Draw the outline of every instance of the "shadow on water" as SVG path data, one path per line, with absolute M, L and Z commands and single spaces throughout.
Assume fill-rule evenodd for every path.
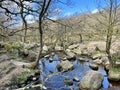
M 43 80 L 44 81 L 44 85 L 49 89 L 46 90 L 70 90 L 71 86 L 73 89 L 74 90 L 80 90 L 78 86 L 79 83 L 82 78 L 88 70 L 92 70 L 91 69 L 88 64 L 89 62 L 90 61 L 83 63 L 81 63 L 76 60 L 72 62 L 74 66 L 74 69 L 72 70 L 70 70 L 66 72 L 59 72 L 56 67 L 60 62 L 59 56 L 58 55 L 54 55 L 53 57 L 52 55 L 53 61 L 51 62 L 50 63 L 49 59 L 43 58 L 39 61 L 39 66 L 42 71 L 42 75 L 40 77 L 40 84 Z M 107 90 L 107 89 L 109 86 L 109 82 L 107 78 L 107 75 L 105 71 L 102 67 L 99 67 L 98 71 L 102 73 L 104 77 L 104 78 L 101 89 L 99 90 Z M 74 84 L 70 86 L 64 83 L 63 80 L 67 79 L 66 78 L 66 77 L 70 77 L 68 78 L 74 82 L 72 83 Z M 79 80 L 78 82 L 74 81 L 73 81 L 73 77 L 77 77 Z M 37 90 L 39 90 L 38 88 Z

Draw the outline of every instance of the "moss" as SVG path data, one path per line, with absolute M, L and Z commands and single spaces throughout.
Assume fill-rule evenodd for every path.
M 120 56 L 117 56 L 117 61 L 120 61 Z
M 19 42 L 6 42 L 5 44 L 5 48 L 7 51 L 11 51 L 11 50 L 15 49 L 19 50 L 17 49 L 21 49 L 25 46 Z
M 111 72 L 112 70 L 112 72 L 116 73 L 120 72 L 120 68 L 112 68 Z
M 18 58 L 18 53 L 14 54 L 11 53 L 10 56 L 10 58 L 14 59 Z
M 16 75 L 13 76 L 9 85 L 10 85 L 11 90 L 19 87 L 18 86 L 18 85 L 24 83 L 25 83 L 25 82 L 30 75 L 34 75 L 35 71 L 36 70 L 28 70 L 20 74 Z

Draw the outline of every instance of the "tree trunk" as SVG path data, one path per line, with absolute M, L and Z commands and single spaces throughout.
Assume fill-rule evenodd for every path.
M 115 64 L 115 63 L 111 55 L 110 51 L 112 39 L 113 31 L 113 26 L 114 26 L 112 14 L 113 14 L 113 2 L 114 1 L 110 0 L 110 4 L 109 15 L 109 23 L 107 31 L 107 35 L 106 46 L 106 53 L 107 53 L 110 64 L 111 68 L 113 68 Z
M 39 38 L 40 42 L 39 40 L 40 46 L 40 48 L 37 59 L 35 63 L 34 69 L 38 67 L 39 61 L 39 60 L 42 56 L 43 44 L 43 37 L 42 24 L 42 19 L 40 19 L 39 22 L 39 28 L 40 40 Z
M 84 42 L 83 41 L 82 36 L 83 35 L 79 34 L 80 39 L 80 43 Z
M 45 1 L 47 0 L 43 0 L 43 3 L 41 11 L 39 14 L 39 29 L 40 39 L 39 43 L 40 41 L 40 48 L 38 56 L 35 62 L 34 70 L 37 66 L 38 68 L 39 60 L 40 58 L 44 56 L 42 56 L 43 44 L 43 33 L 42 26 L 43 18 L 48 9 L 48 8 L 50 4 L 51 0 Z M 46 4 L 46 2 L 47 2 L 47 3 Z

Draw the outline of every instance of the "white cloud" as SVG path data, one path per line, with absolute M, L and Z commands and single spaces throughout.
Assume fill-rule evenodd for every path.
M 53 12 L 61 13 L 63 11 L 59 8 L 56 8 L 56 10 L 55 8 Z
M 26 18 L 27 22 L 30 23 L 34 23 L 35 21 L 35 19 L 33 15 L 27 15 Z
M 50 17 L 50 19 L 55 20 L 59 19 L 58 18 L 57 16 L 52 16 L 54 17 Z
M 100 10 L 97 9 L 93 9 L 95 10 L 91 11 L 92 14 L 96 13 Z
M 66 15 L 64 16 L 68 17 L 72 15 L 72 13 L 70 12 L 68 12 L 64 14 Z

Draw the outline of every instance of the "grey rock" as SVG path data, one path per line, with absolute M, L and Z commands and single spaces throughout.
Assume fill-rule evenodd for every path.
M 74 53 L 69 49 L 68 49 L 64 52 L 66 52 L 67 56 L 71 58 L 74 57 L 75 57 L 75 53 Z
M 93 63 L 91 63 L 90 62 L 89 67 L 94 70 L 98 70 L 98 65 Z
M 73 81 L 74 81 L 78 82 L 79 80 L 79 78 L 75 76 L 74 78 L 73 76 Z
M 4 54 L 0 56 L 0 60 L 3 61 L 1 60 L 6 60 L 11 59 L 7 56 L 9 55 Z
M 55 50 L 58 51 L 64 50 L 63 49 L 63 47 L 59 46 L 55 46 Z
M 99 58 L 100 59 L 104 56 L 106 55 L 103 53 L 98 53 L 100 54 L 96 54 L 92 55 L 93 60 L 94 59 L 98 59 Z
M 67 71 L 73 68 L 73 65 L 70 61 L 66 60 L 67 61 L 62 61 L 61 63 L 57 65 L 58 70 L 59 70 L 62 71 L 60 70 Z
M 35 60 L 37 57 L 37 53 L 31 50 L 30 49 L 28 57 L 26 58 L 30 61 L 35 61 Z
M 101 59 L 97 59 L 93 61 L 93 63 L 100 64 L 102 64 L 103 63 Z
M 48 51 L 48 48 L 45 44 L 43 47 L 43 51 Z
M 89 71 L 88 71 L 84 77 L 82 79 L 79 84 L 80 89 L 83 90 L 98 90 L 101 86 L 103 80 L 103 76 L 100 72 L 91 70 Z
M 81 57 L 79 57 L 78 60 L 82 62 L 85 62 L 87 60 L 85 58 Z
M 108 75 L 109 80 L 115 81 L 119 81 L 120 79 L 120 71 L 118 71 L 114 72 L 113 70 L 109 70 Z
M 71 45 L 67 48 L 71 50 L 78 47 L 80 45 L 78 44 L 75 44 Z
M 71 80 L 64 80 L 63 82 L 68 85 L 73 85 L 73 81 Z

